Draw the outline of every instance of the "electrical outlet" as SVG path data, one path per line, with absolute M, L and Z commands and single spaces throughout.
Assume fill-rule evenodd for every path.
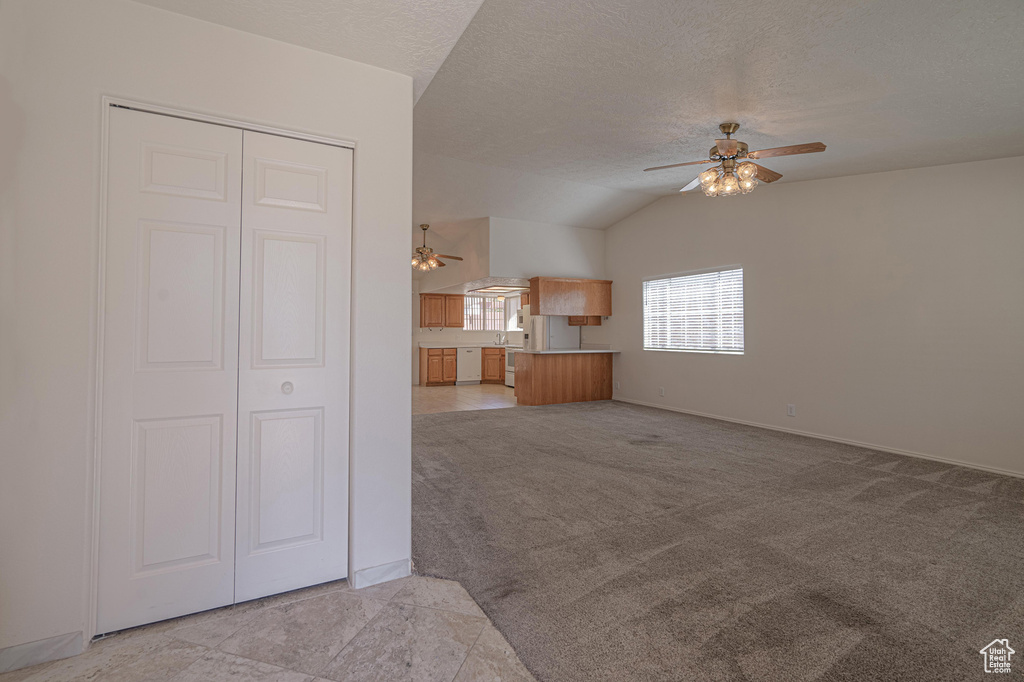
M 665 391 L 664 387 L 659 387 L 659 396 L 664 397 L 665 395 Z
M 621 388 L 620 383 L 619 381 L 615 381 L 614 384 L 614 388 L 617 390 Z
M 792 417 L 796 417 L 796 406 L 793 404 L 787 404 L 787 416 Z

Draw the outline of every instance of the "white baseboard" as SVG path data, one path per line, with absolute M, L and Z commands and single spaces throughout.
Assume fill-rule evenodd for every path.
M 379 566 L 354 571 L 350 582 L 353 588 L 359 589 L 411 575 L 411 559 L 404 559 Z
M 709 418 L 813 438 L 861 447 L 874 450 L 946 463 L 1013 477 L 1024 478 L 1024 472 L 1017 472 L 979 464 L 881 445 L 810 432 L 792 429 L 705 413 L 620 397 L 612 397 L 617 401 Z
M 84 649 L 83 633 L 79 631 L 32 642 L 0 649 L 0 674 L 38 664 L 70 657 L 83 653 Z

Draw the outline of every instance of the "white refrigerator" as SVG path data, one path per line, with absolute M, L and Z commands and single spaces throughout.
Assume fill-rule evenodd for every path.
M 568 326 L 568 316 L 546 316 L 529 314 L 529 306 L 523 306 L 520 312 L 519 321 L 524 331 L 523 345 L 525 350 L 549 350 L 580 349 L 580 327 Z

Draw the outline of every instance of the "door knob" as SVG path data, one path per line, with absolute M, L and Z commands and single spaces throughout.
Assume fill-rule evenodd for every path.
M 282 393 L 287 394 L 291 394 L 294 389 L 292 382 L 286 381 L 281 386 Z

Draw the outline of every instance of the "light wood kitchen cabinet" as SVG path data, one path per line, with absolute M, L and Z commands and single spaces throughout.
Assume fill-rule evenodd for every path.
M 611 316 L 611 280 L 601 280 L 545 277 L 535 277 L 530 279 L 530 311 L 532 315 Z
M 591 316 L 583 315 L 577 316 L 568 316 L 568 326 L 601 326 L 602 322 L 602 319 L 600 315 L 593 315 Z
M 420 294 L 420 327 L 441 327 L 445 326 L 445 296 L 440 294 Z
M 582 353 L 518 353 L 515 359 L 515 384 L 514 391 L 518 405 L 540 405 L 586 401 L 609 400 L 613 397 L 613 356 L 612 352 Z
M 464 325 L 464 295 L 444 294 L 420 294 L 420 328 L 427 328 L 455 327 L 461 329 Z
M 440 353 L 432 354 L 428 351 L 426 367 L 426 385 L 443 383 L 443 377 L 442 356 Z
M 443 351 L 442 376 L 442 382 L 455 384 L 457 378 L 457 348 L 445 348 Z
M 530 293 L 527 291 L 520 293 L 520 307 L 530 305 Z
M 501 348 L 488 348 L 484 347 L 482 351 L 481 383 L 504 383 L 505 357 L 505 349 Z
M 445 295 L 445 318 L 444 327 L 452 327 L 463 328 L 464 324 L 464 306 L 465 304 L 463 295 Z
M 457 348 L 420 348 L 419 384 L 424 386 L 455 385 L 457 372 Z

